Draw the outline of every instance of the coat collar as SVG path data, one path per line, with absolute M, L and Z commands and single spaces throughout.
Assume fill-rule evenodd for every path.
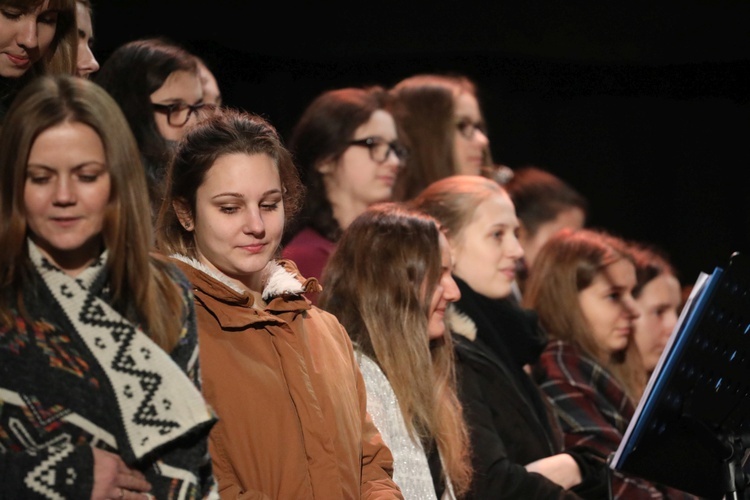
M 300 276 L 297 267 L 293 262 L 284 259 L 276 261 L 270 261 L 262 271 L 264 284 L 261 296 L 267 304 L 266 309 L 273 310 L 290 310 L 309 309 L 309 301 L 301 295 L 307 292 L 320 291 L 320 286 L 315 278 L 306 279 Z M 261 309 L 260 304 L 256 304 L 251 294 L 244 290 L 222 273 L 208 267 L 196 259 L 180 254 L 172 254 L 171 258 L 199 272 L 192 274 L 191 280 L 195 288 L 221 301 L 229 304 L 256 308 Z
M 454 304 L 450 304 L 446 310 L 446 321 L 451 332 L 466 338 L 472 342 L 476 340 L 477 332 L 477 328 L 475 322 L 466 314 L 458 310 Z

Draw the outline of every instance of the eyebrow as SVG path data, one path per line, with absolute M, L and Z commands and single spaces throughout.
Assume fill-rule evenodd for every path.
M 105 168 L 107 167 L 106 163 L 100 162 L 96 160 L 89 160 L 91 161 L 84 162 L 76 165 L 72 167 L 72 170 L 76 170 L 80 169 L 89 165 L 95 165 L 100 166 Z M 26 168 L 38 168 L 50 171 L 55 171 L 55 168 L 47 165 L 36 163 L 28 163 Z
M 233 192 L 226 192 L 224 193 L 220 193 L 212 197 L 212 199 L 223 197 L 231 197 L 243 199 L 246 197 L 242 194 Z M 280 194 L 282 193 L 281 189 L 274 189 L 263 192 L 261 197 L 265 197 L 276 193 Z

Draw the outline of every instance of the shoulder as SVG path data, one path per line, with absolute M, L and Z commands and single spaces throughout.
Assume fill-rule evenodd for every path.
M 579 348 L 567 341 L 553 340 L 548 345 L 540 358 L 538 375 L 540 384 L 545 387 L 563 384 L 573 387 L 586 388 L 592 390 L 610 377 L 609 372 L 598 362 L 586 354 Z
M 389 383 L 385 375 L 377 362 L 366 355 L 355 351 L 357 360 L 362 374 L 366 384 L 384 385 Z
M 150 253 L 152 264 L 159 272 L 164 272 L 165 274 L 182 288 L 191 289 L 190 281 L 185 273 L 177 266 L 175 261 L 157 252 Z
M 300 296 L 305 293 L 312 292 L 319 292 L 321 288 L 316 278 L 307 278 L 303 276 L 294 261 L 287 259 L 282 259 L 269 262 L 264 271 L 266 274 L 266 284 L 263 289 L 263 298 L 268 301 L 276 297 L 289 296 Z

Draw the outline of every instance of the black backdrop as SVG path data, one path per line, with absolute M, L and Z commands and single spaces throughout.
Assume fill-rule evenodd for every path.
M 604 227 L 624 237 L 654 242 L 670 253 L 685 283 L 693 283 L 698 273 L 725 263 L 732 251 L 750 252 L 750 212 L 746 171 L 750 165 L 750 1 L 660 2 L 656 5 L 619 2 L 500 2 L 388 2 L 348 3 L 320 2 L 296 6 L 289 2 L 138 0 L 94 0 L 95 53 L 102 62 L 117 45 L 142 36 L 165 35 L 206 59 L 216 74 L 226 103 L 267 117 L 285 137 L 305 106 L 320 91 L 343 86 L 377 83 L 388 86 L 416 72 L 454 72 L 466 74 L 478 84 L 495 161 L 514 167 L 533 163 L 547 168 L 577 187 L 591 202 L 590 226 Z

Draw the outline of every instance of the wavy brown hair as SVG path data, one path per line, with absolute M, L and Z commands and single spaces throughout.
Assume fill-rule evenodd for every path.
M 595 338 L 580 306 L 579 292 L 587 288 L 600 273 L 606 272 L 607 267 L 623 259 L 634 262 L 624 240 L 600 229 L 582 229 L 578 230 L 562 229 L 548 240 L 539 252 L 523 297 L 523 305 L 536 311 L 540 322 L 551 338 L 571 342 L 595 360 L 601 359 Z M 637 403 L 642 374 L 641 360 L 630 359 L 627 348 L 612 355 L 604 364 L 624 386 L 631 399 Z
M 116 309 L 135 322 L 143 323 L 144 329 L 154 341 L 169 351 L 180 337 L 182 325 L 175 319 L 180 317 L 183 306 L 182 295 L 172 280 L 164 262 L 150 255 L 153 230 L 151 225 L 148 201 L 145 196 L 146 183 L 135 140 L 123 115 L 115 101 L 99 86 L 87 80 L 71 76 L 43 76 L 34 80 L 22 89 L 9 110 L 0 139 L 0 239 L 4 247 L 0 255 L 0 286 L 18 290 L 17 300 L 24 315 L 20 293 L 22 281 L 28 278 L 31 267 L 25 244 L 28 229 L 24 205 L 24 191 L 29 153 L 38 135 L 47 129 L 69 122 L 82 123 L 95 130 L 103 143 L 111 185 L 110 199 L 107 206 L 102 234 L 104 246 L 109 252 L 106 267 Z M 12 320 L 11 306 L 3 294 L 0 303 L 0 321 L 8 327 Z
M 435 438 L 448 477 L 459 495 L 468 490 L 471 479 L 468 435 L 456 389 L 452 341 L 447 327 L 442 340 L 430 342 L 428 332 L 429 308 L 432 295 L 440 279 L 442 266 L 438 224 L 433 218 L 394 203 L 377 203 L 356 218 L 343 234 L 324 271 L 325 288 L 320 299 L 321 307 L 337 316 L 348 332 L 358 350 L 376 361 L 387 377 L 395 393 L 408 430 L 413 439 Z

